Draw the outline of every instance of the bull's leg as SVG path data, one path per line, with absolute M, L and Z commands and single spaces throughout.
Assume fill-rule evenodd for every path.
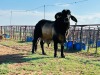
M 44 43 L 42 39 L 40 42 L 40 43 L 42 51 L 42 54 L 45 55 L 47 54 L 44 52 Z
M 49 48 L 49 44 L 51 43 L 47 43 L 47 44 Z
M 37 42 L 35 45 L 35 51 L 37 51 Z
M 37 39 L 34 38 L 32 42 L 33 43 L 32 46 L 32 53 L 35 53 L 33 52 L 37 50 L 35 50 L 37 47 Z
M 55 42 L 54 43 L 54 57 L 57 57 L 57 47 L 58 49 L 57 44 L 59 43 Z
M 63 44 L 61 44 L 61 58 L 65 58 L 65 56 L 63 52 L 64 48 Z

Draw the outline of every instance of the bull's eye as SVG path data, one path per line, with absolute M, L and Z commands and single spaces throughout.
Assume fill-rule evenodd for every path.
M 68 21 L 68 18 L 65 18 L 66 21 Z
M 70 19 L 66 18 L 64 20 L 65 23 L 69 22 L 69 20 Z

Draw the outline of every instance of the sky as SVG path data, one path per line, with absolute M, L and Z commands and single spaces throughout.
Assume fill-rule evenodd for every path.
M 64 9 L 68 9 L 72 12 L 70 13 L 77 18 L 78 22 L 77 24 L 81 25 L 88 24 L 100 24 L 100 0 L 0 0 L 0 26 L 9 25 L 36 25 L 37 22 L 42 19 L 53 20 L 54 22 L 55 18 L 54 17 L 57 12 L 61 12 Z M 75 24 L 72 20 L 71 22 L 70 20 L 71 24 Z M 45 11 L 44 13 L 44 9 L 45 7 Z M 45 12 L 45 16 L 44 14 Z

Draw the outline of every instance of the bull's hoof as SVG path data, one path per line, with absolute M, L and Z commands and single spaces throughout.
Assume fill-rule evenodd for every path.
M 32 54 L 34 54 L 34 52 L 32 50 Z
M 34 54 L 33 51 L 32 54 Z
M 61 58 L 65 58 L 65 55 L 62 55 Z
M 56 55 L 54 55 L 54 58 L 58 58 L 58 56 Z
M 42 53 L 44 55 L 48 55 L 46 53 Z
M 54 58 L 58 58 L 58 56 L 54 56 Z

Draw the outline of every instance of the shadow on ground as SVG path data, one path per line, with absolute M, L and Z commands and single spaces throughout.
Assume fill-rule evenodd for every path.
M 64 49 L 64 52 L 69 53 L 75 53 L 80 52 L 80 51 L 72 49 L 67 50 L 69 49 Z M 58 51 L 61 51 L 61 49 L 58 49 Z
M 52 58 L 50 57 L 28 57 L 28 55 L 24 56 L 26 55 L 20 54 L 8 54 L 6 55 L 0 55 L 0 64 L 7 63 L 5 64 L 10 63 L 20 63 L 27 62 L 33 60 L 34 61 L 35 60 L 47 58 Z
M 0 55 L 0 64 L 5 63 L 16 63 L 14 62 L 18 63 L 21 63 L 22 61 L 21 60 L 26 56 L 24 56 L 21 54 L 8 54 L 6 55 Z

